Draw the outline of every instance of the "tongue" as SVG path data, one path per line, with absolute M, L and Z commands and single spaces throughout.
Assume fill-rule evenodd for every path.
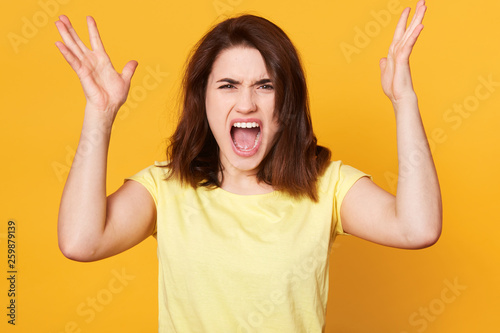
M 258 127 L 252 128 L 238 128 L 234 127 L 232 131 L 232 135 L 237 148 L 248 149 L 252 148 L 255 144 L 255 141 L 256 137 L 260 130 Z

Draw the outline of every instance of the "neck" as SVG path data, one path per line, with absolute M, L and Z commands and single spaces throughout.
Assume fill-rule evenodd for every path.
M 269 193 L 274 190 L 272 186 L 267 184 L 263 182 L 259 182 L 256 175 L 256 172 L 248 173 L 239 172 L 232 170 L 225 169 L 223 172 L 223 181 L 221 185 L 221 188 L 227 191 L 235 194 L 246 195 L 252 195 Z

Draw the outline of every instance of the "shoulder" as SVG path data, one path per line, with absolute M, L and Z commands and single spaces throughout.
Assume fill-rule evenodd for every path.
M 340 160 L 330 161 L 324 172 L 318 180 L 319 182 L 319 190 L 323 192 L 327 192 L 330 190 L 336 190 L 336 192 L 345 187 L 350 188 L 355 181 L 362 177 L 367 176 L 371 178 L 371 176 L 349 165 L 345 164 Z
M 164 177 L 168 175 L 170 169 L 168 166 L 168 161 L 154 161 L 154 163 L 137 172 L 137 173 L 127 179 L 138 178 L 152 178 L 157 179 L 166 178 Z
M 159 192 L 163 191 L 163 187 L 166 185 L 169 173 L 168 161 L 155 161 L 154 163 L 137 172 L 131 176 L 124 179 L 126 180 L 133 180 L 141 184 L 150 192 L 154 199 L 157 204 L 158 194 Z

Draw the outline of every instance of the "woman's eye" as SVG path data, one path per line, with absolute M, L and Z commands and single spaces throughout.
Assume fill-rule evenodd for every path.
M 263 85 L 259 88 L 261 88 L 265 90 L 272 90 L 275 88 L 271 85 Z
M 220 89 L 229 89 L 234 88 L 234 86 L 230 84 L 225 84 L 227 85 L 223 85 L 218 88 Z

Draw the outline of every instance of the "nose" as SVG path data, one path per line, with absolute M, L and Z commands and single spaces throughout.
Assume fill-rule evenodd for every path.
M 257 107 L 256 106 L 254 92 L 250 89 L 242 89 L 240 93 L 238 95 L 235 107 L 236 111 L 240 113 L 250 113 L 256 111 Z

